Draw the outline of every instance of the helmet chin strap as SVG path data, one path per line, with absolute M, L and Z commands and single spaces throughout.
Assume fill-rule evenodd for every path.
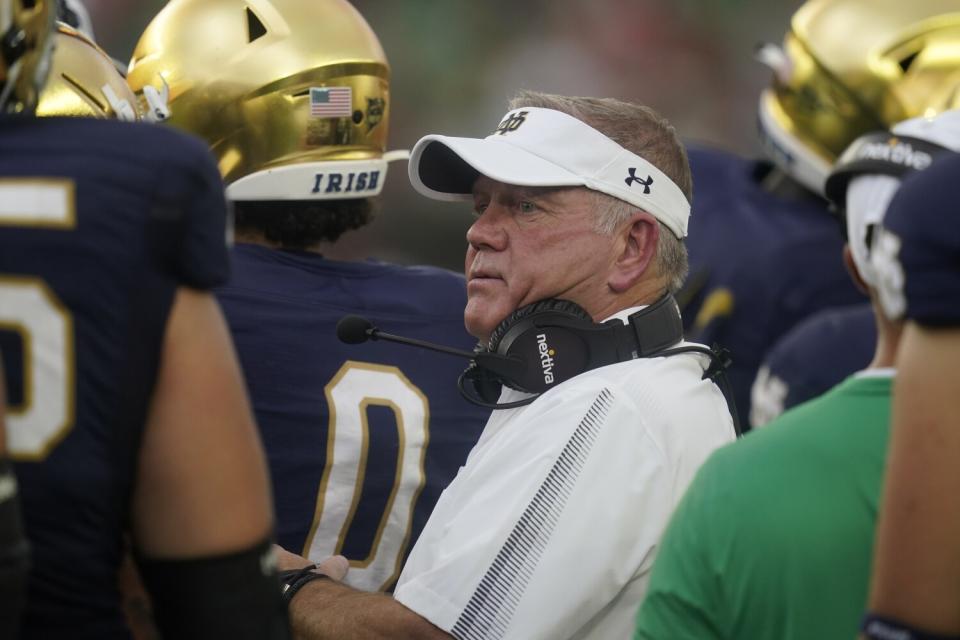
M 104 84 L 101 88 L 102 93 L 116 115 L 118 120 L 131 122 L 136 120 L 137 115 L 132 105 L 127 100 L 120 97 L 117 94 L 109 84 Z
M 773 71 L 779 82 L 783 84 L 788 84 L 793 74 L 793 66 L 791 61 L 784 51 L 782 47 L 773 43 L 761 43 L 755 50 L 754 55 L 755 59 L 769 68 Z
M 144 114 L 144 119 L 150 122 L 162 122 L 168 119 L 171 114 L 171 109 L 169 105 L 169 86 L 162 74 L 157 74 L 162 84 L 162 89 L 158 89 L 152 85 L 144 85 L 143 90 L 143 95 L 146 102 L 146 111 Z

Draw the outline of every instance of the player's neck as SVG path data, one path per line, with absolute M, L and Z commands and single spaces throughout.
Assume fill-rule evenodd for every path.
M 878 305 L 874 300 L 874 314 L 877 327 L 877 343 L 874 357 L 868 368 L 872 369 L 879 368 L 896 368 L 896 358 L 903 326 L 901 322 L 892 322 L 887 319 Z
M 584 307 L 596 322 L 600 322 L 623 310 L 631 308 L 650 305 L 662 298 L 667 290 L 667 284 L 665 279 L 660 277 L 644 277 L 628 290 L 617 295 L 606 296 L 591 304 L 583 304 Z
M 253 244 L 270 248 L 276 250 L 292 249 L 294 248 L 284 246 L 280 243 L 269 239 L 261 232 L 248 230 L 236 230 L 234 237 L 235 243 L 240 243 Z M 321 254 L 322 252 L 322 245 L 318 243 L 317 245 L 305 247 L 296 247 L 295 250 Z

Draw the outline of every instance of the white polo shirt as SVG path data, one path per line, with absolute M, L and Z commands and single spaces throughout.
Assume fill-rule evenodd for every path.
M 696 353 L 634 360 L 594 369 L 562 383 L 523 408 L 494 411 L 464 467 L 442 495 L 408 559 L 393 597 L 458 639 L 606 639 L 630 637 L 657 546 L 672 511 L 700 465 L 714 449 L 735 439 L 733 425 L 722 393 L 710 380 L 701 380 L 709 359 Z M 500 401 L 517 400 L 522 394 L 507 389 Z M 619 312 L 615 317 L 624 318 L 636 308 Z

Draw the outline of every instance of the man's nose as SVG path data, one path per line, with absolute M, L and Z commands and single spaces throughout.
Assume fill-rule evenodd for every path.
M 501 205 L 492 201 L 468 229 L 466 238 L 471 247 L 478 250 L 483 249 L 499 251 L 505 249 L 507 238 L 504 225 L 506 209 Z

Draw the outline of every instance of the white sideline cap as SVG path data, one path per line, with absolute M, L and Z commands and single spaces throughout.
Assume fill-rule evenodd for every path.
M 881 224 L 887 208 L 900 186 L 901 178 L 877 173 L 865 173 L 852 179 L 846 193 L 846 212 L 848 240 L 854 261 L 864 281 L 873 288 L 879 287 L 880 277 L 871 258 L 871 249 L 867 242 L 869 227 Z M 960 153 L 960 108 L 943 112 L 933 117 L 916 117 L 900 122 L 892 128 L 892 133 L 899 136 L 908 136 L 936 144 Z M 926 167 L 931 159 L 927 157 L 921 169 Z
M 425 197 L 447 201 L 472 199 L 473 182 L 481 174 L 497 181 L 512 185 L 544 187 L 561 186 L 581 186 L 613 196 L 648 212 L 665 225 L 679 238 L 686 237 L 691 205 L 680 188 L 653 164 L 624 148 L 600 132 L 574 117 L 552 109 L 525 107 L 508 111 L 495 132 L 483 139 L 429 135 L 420 139 L 412 150 L 408 169 L 412 186 Z

